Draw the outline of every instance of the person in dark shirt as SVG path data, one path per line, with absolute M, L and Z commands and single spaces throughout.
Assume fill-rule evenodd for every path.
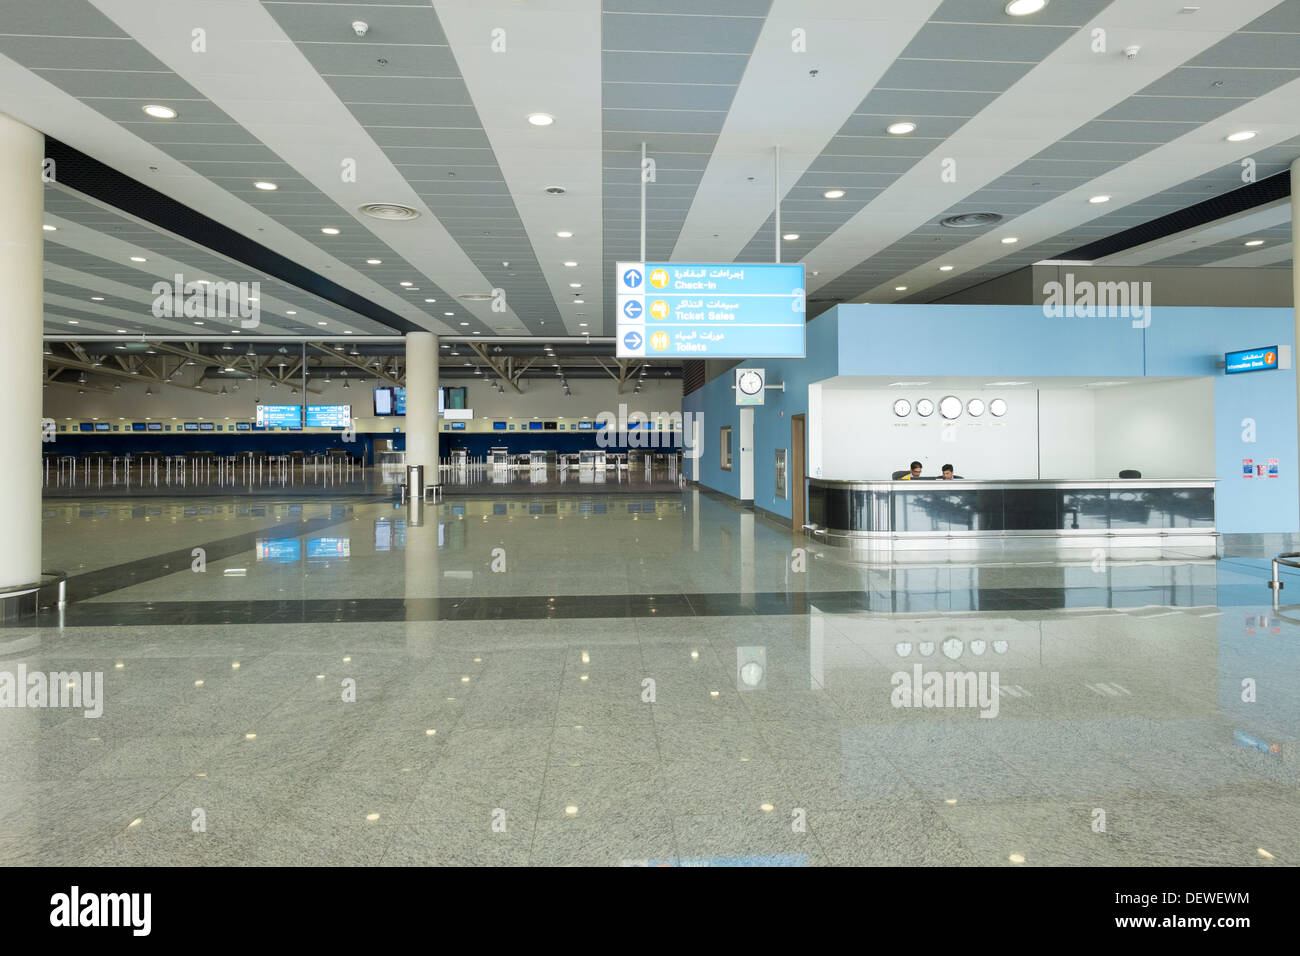
M 920 479 L 923 465 L 918 461 L 912 461 L 910 465 L 910 473 L 902 476 L 900 480 Z
M 955 480 L 954 467 L 951 463 L 947 463 L 942 466 L 942 480 Z

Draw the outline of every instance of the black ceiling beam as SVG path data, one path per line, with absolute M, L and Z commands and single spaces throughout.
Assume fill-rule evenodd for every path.
M 1236 189 L 1053 257 L 1060 259 L 1093 261 L 1279 200 L 1287 198 L 1291 195 L 1290 172 L 1282 172 L 1263 180 Z
M 265 247 L 253 240 L 71 147 L 47 135 L 45 157 L 55 160 L 58 183 L 249 267 L 264 275 L 271 276 L 383 325 L 396 332 L 404 333 L 428 330 Z

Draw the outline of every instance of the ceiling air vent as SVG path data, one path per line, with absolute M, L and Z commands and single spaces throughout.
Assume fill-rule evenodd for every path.
M 940 220 L 940 225 L 949 228 L 972 228 L 992 225 L 1001 221 L 1003 217 L 999 214 L 988 212 L 980 212 L 955 215 Z
M 366 215 L 377 219 L 395 221 L 403 221 L 418 218 L 420 214 L 417 210 L 407 206 L 395 203 L 369 203 L 359 207 L 360 211 Z

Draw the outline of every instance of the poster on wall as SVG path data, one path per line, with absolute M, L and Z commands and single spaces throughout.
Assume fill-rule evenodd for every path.
M 1243 459 L 1243 478 L 1253 478 L 1255 469 L 1253 459 Z

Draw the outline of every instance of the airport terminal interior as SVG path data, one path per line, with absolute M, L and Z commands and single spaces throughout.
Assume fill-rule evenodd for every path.
M 1300 859 L 1300 473 L 1295 245 L 1300 169 L 1300 0 L 44 0 L 0 0 L 0 367 L 0 863 L 9 866 L 1295 866 Z

